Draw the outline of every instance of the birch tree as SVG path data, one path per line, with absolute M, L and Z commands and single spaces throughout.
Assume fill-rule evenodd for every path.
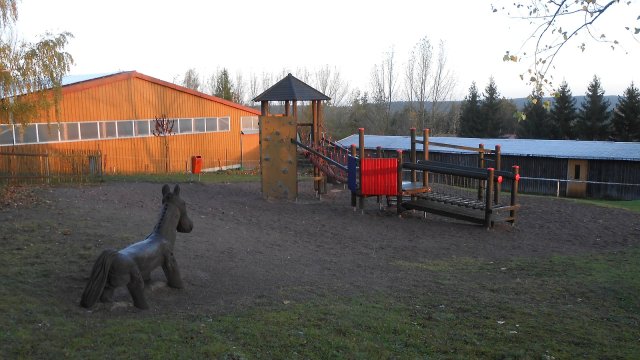
M 392 102 L 394 98 L 397 85 L 397 80 L 394 56 L 394 50 L 392 47 L 391 50 L 385 54 L 385 57 L 381 64 L 375 65 L 372 74 L 372 89 L 374 97 L 374 101 L 383 108 L 384 113 L 382 117 L 383 127 L 382 133 L 386 133 L 390 130 L 391 110 Z
M 200 75 L 198 73 L 194 68 L 189 68 L 185 73 L 181 82 L 181 85 L 185 87 L 196 91 L 200 91 L 201 83 L 200 79 Z
M 433 48 L 430 41 L 427 37 L 423 37 L 416 46 L 416 62 L 415 75 L 416 79 L 414 83 L 415 87 L 414 89 L 415 99 L 418 105 L 418 119 L 421 128 L 426 128 L 426 104 L 429 94 L 428 86 L 431 75 L 432 68 Z
M 67 31 L 57 34 L 45 33 L 37 42 L 30 42 L 19 38 L 15 32 L 14 27 L 18 19 L 18 9 L 16 0 L 0 0 L 0 122 L 25 124 L 31 122 L 38 116 L 42 114 L 49 114 L 48 109 L 55 108 L 56 118 L 59 114 L 58 105 L 62 95 L 61 90 L 63 76 L 67 74 L 73 64 L 73 58 L 65 49 L 73 35 Z
M 435 65 L 430 94 L 428 95 L 431 102 L 431 125 L 435 124 L 436 120 L 436 115 L 441 112 L 440 106 L 442 102 L 450 98 L 453 89 L 455 85 L 455 79 L 452 72 L 447 65 L 447 58 L 446 49 L 444 41 L 440 41 L 438 51 L 438 57 Z

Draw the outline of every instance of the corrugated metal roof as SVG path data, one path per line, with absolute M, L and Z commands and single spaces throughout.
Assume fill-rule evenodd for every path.
M 429 137 L 430 141 L 462 146 L 475 147 L 482 143 L 488 149 L 494 149 L 496 144 L 501 146 L 501 153 L 504 155 L 559 158 L 603 160 L 619 160 L 640 161 L 640 142 L 581 141 L 569 140 L 506 139 L 461 138 L 457 137 Z M 375 150 L 378 145 L 385 150 L 401 150 L 406 151 L 410 150 L 410 136 L 393 136 L 365 135 L 365 149 Z M 446 148 L 430 145 L 430 152 L 457 153 L 468 153 L 468 151 Z M 354 144 L 358 145 L 358 135 L 355 134 L 338 141 L 341 145 L 348 146 Z M 422 151 L 422 144 L 417 144 L 417 149 Z
M 265 101 L 287 101 L 291 100 L 300 101 L 323 100 L 328 100 L 332 99 L 298 79 L 289 73 L 287 76 L 252 100 L 256 102 Z

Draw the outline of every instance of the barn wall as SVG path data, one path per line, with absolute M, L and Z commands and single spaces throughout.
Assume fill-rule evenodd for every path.
M 225 143 L 218 138 L 218 133 L 203 133 L 205 134 L 181 135 L 170 136 L 165 138 L 158 137 L 151 137 L 120 139 L 24 145 L 15 146 L 16 152 L 37 153 L 60 150 L 82 150 L 101 151 L 103 171 L 106 174 L 155 173 L 165 173 L 166 164 L 165 147 L 164 142 L 166 138 L 169 146 L 169 172 L 175 172 L 190 171 L 191 156 L 202 155 L 203 169 L 240 165 L 240 155 L 239 151 L 234 152 L 225 148 Z
M 625 185 L 587 184 L 587 196 L 590 197 L 610 199 L 622 199 L 627 200 L 640 199 L 640 162 L 636 161 L 604 160 L 589 160 L 589 169 L 587 179 L 588 181 L 618 183 L 625 184 L 636 184 L 634 185 Z
M 190 158 L 195 155 L 202 155 L 203 169 L 207 169 L 240 165 L 241 159 L 249 162 L 258 160 L 257 147 L 257 136 L 245 136 L 243 154 L 241 155 L 241 130 L 240 117 L 245 116 L 256 116 L 255 112 L 213 100 L 193 92 L 183 91 L 168 84 L 140 74 L 120 74 L 108 79 L 97 79 L 84 83 L 63 88 L 63 97 L 59 107 L 60 111 L 57 119 L 61 122 L 76 122 L 118 120 L 136 120 L 153 119 L 163 116 L 171 118 L 230 117 L 230 131 L 172 135 L 166 138 L 169 146 L 169 172 L 190 170 Z M 149 136 L 143 137 L 74 141 L 58 143 L 16 145 L 14 151 L 43 153 L 49 150 L 99 150 L 102 154 L 104 173 L 153 173 L 165 171 L 165 138 Z M 52 108 L 48 114 L 42 114 L 43 118 L 56 115 Z
M 259 167 L 260 163 L 259 134 L 248 134 L 242 135 L 242 168 L 253 169 Z

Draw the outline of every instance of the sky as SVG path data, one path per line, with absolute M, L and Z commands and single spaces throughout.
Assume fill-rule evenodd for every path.
M 533 89 L 519 78 L 530 67 L 531 59 L 526 58 L 518 63 L 502 62 L 506 50 L 520 55 L 529 48 L 520 49 L 533 30 L 527 21 L 511 17 L 504 11 L 492 12 L 492 4 L 509 6 L 514 1 L 492 0 L 403 0 L 387 1 L 325 0 L 321 1 L 275 0 L 268 1 L 252 0 L 202 1 L 128 0 L 93 1 L 81 0 L 20 0 L 17 30 L 25 40 L 35 41 L 43 33 L 68 31 L 74 35 L 67 49 L 76 61 L 70 74 L 79 75 L 132 70 L 170 82 L 180 78 L 192 67 L 202 76 L 211 75 L 221 68 L 227 68 L 231 74 L 242 73 L 245 80 L 253 74 L 291 72 L 295 77 L 297 69 L 305 68 L 313 72 L 326 64 L 338 71 L 351 90 L 370 91 L 372 69 L 392 50 L 400 78 L 411 50 L 426 35 L 434 45 L 443 39 L 447 52 L 447 63 L 457 84 L 451 95 L 454 100 L 464 99 L 473 80 L 482 92 L 492 76 L 501 95 L 508 98 L 526 97 Z M 566 79 L 574 95 L 583 95 L 594 75 L 599 76 L 606 95 L 621 95 L 631 82 L 640 83 L 640 42 L 619 30 L 626 24 L 640 28 L 638 1 L 612 8 L 596 22 L 597 30 L 619 40 L 624 47 L 613 50 L 608 45 L 590 42 L 584 52 L 578 49 L 582 38 L 567 44 L 555 61 L 554 79 L 556 83 Z

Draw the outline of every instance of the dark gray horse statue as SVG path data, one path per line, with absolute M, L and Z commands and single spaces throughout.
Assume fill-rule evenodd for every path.
M 86 308 L 92 307 L 99 298 L 103 302 L 111 302 L 115 288 L 126 285 L 137 308 L 144 309 L 148 308 L 144 293 L 145 281 L 149 281 L 151 272 L 158 267 L 161 266 L 167 279 L 167 285 L 174 288 L 184 288 L 173 250 L 177 232 L 190 233 L 193 228 L 193 223 L 187 214 L 185 201 L 180 198 L 180 186 L 176 185 L 172 193 L 169 186 L 165 184 L 162 188 L 162 208 L 158 222 L 151 233 L 143 240 L 118 251 L 112 249 L 104 250 L 94 264 L 91 275 L 82 295 L 80 305 Z

